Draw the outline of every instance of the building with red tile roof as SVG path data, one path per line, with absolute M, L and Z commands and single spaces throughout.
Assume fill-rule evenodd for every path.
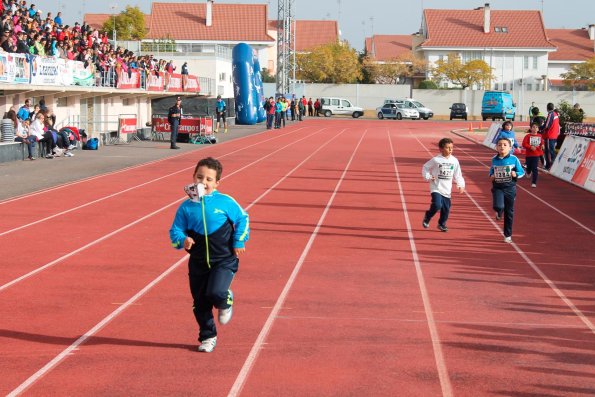
M 451 52 L 459 54 L 463 62 L 475 59 L 481 59 L 491 66 L 495 77 L 491 89 L 514 90 L 522 88 L 528 90 L 539 90 L 544 76 L 548 76 L 548 55 L 556 50 L 556 45 L 549 40 L 539 11 L 527 10 L 493 10 L 488 3 L 483 6 L 472 10 L 430 9 L 424 10 L 419 35 L 414 44 L 415 50 L 421 52 L 431 66 L 441 59 L 446 59 Z
M 365 38 L 365 53 L 373 59 L 379 62 L 384 62 L 392 60 L 412 51 L 413 39 L 412 35 L 374 35 L 370 37 Z
M 564 83 L 561 74 L 566 73 L 573 65 L 584 62 L 595 56 L 595 25 L 591 25 L 587 28 L 579 29 L 547 29 L 546 32 L 550 41 L 557 46 L 557 51 L 549 54 L 549 62 L 548 74 L 551 86 L 555 87 L 564 88 Z

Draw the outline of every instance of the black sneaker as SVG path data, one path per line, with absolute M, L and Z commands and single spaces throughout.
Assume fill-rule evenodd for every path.
M 438 224 L 438 229 L 443 232 L 447 232 L 448 230 L 447 226 L 446 225 L 442 225 Z
M 422 226 L 425 228 L 429 228 L 429 221 L 424 215 L 424 218 L 422 222 Z

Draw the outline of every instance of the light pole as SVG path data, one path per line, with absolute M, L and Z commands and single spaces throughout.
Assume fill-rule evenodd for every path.
M 112 9 L 113 24 L 112 29 L 113 34 L 112 38 L 114 43 L 114 49 L 117 48 L 116 33 L 116 14 L 117 4 L 112 4 L 110 8 Z

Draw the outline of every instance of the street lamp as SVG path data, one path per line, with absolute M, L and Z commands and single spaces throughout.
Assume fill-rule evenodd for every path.
M 116 33 L 116 11 L 118 7 L 117 4 L 112 4 L 110 7 L 112 11 L 113 23 L 112 30 L 113 34 L 112 38 L 114 43 L 114 49 L 117 48 Z

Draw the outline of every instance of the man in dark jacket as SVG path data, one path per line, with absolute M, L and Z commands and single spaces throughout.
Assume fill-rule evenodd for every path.
M 180 123 L 182 114 L 181 97 L 177 97 L 176 104 L 169 109 L 168 116 L 168 121 L 171 127 L 171 136 L 170 140 L 171 144 L 170 149 L 180 149 L 180 147 L 176 145 L 179 125 Z

